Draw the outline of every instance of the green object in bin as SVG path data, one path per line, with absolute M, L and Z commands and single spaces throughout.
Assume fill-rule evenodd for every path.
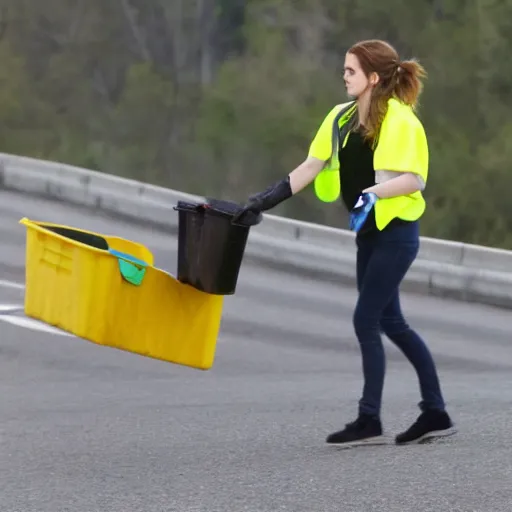
M 126 253 L 110 249 L 109 252 L 118 258 L 118 263 L 121 275 L 128 282 L 136 286 L 140 286 L 144 278 L 146 271 L 147 263 Z

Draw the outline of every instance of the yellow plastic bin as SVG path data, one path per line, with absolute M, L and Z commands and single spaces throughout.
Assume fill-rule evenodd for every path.
M 26 315 L 62 329 L 92 342 L 183 365 L 205 370 L 213 365 L 223 306 L 223 296 L 209 294 L 182 283 L 169 273 L 154 267 L 152 253 L 143 245 L 117 237 L 105 235 L 56 224 L 37 222 L 24 218 L 19 222 L 27 227 L 25 309 Z

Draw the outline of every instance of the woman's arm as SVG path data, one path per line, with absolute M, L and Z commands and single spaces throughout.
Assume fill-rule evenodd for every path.
M 233 220 L 236 222 L 242 218 L 247 211 L 251 211 L 259 213 L 271 209 L 299 192 L 312 182 L 323 168 L 326 162 L 310 156 L 284 178 L 278 181 L 263 191 L 250 197 L 248 202 L 235 216 Z
M 325 162 L 315 157 L 309 157 L 304 161 L 289 174 L 290 184 L 293 195 L 297 194 L 312 182 L 324 167 Z
M 417 174 L 409 172 L 405 172 L 397 176 L 377 184 L 364 190 L 363 193 L 373 193 L 382 199 L 411 194 L 417 191 L 423 190 L 425 186 L 423 179 Z

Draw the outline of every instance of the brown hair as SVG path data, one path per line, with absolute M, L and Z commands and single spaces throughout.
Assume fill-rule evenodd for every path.
M 368 118 L 365 124 L 365 136 L 373 141 L 378 133 L 383 119 L 387 111 L 387 104 L 390 97 L 395 97 L 402 102 L 415 108 L 423 87 L 421 78 L 426 77 L 425 69 L 414 59 L 401 61 L 397 52 L 389 43 L 381 40 L 367 40 L 356 43 L 347 51 L 356 56 L 365 74 L 368 78 L 373 71 L 379 75 L 379 82 L 373 89 L 368 112 Z

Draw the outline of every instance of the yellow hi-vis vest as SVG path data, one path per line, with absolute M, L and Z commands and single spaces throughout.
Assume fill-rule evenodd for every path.
M 373 164 L 375 170 L 418 173 L 427 183 L 429 157 L 427 140 L 423 126 L 411 107 L 402 103 L 398 99 L 392 98 L 388 102 L 388 109 L 381 126 L 374 151 Z M 335 106 L 324 119 L 310 146 L 309 156 L 315 157 L 326 162 L 325 166 L 315 179 L 314 188 L 317 198 L 324 202 L 335 202 L 340 195 L 340 166 L 338 156 L 338 149 L 340 134 L 343 139 L 341 147 L 345 147 L 350 132 L 342 129 L 356 109 L 355 101 Z M 411 221 L 418 220 L 425 210 L 426 206 L 421 190 L 412 194 L 380 199 L 374 204 L 377 229 L 382 230 L 394 217 Z

